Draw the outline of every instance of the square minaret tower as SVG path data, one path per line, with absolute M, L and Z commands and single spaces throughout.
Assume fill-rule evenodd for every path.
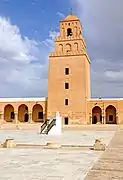
M 50 53 L 49 59 L 50 59 L 49 65 L 48 84 L 48 108 L 47 113 L 48 117 L 50 116 L 54 116 L 58 110 L 61 116 L 63 120 L 63 124 L 67 125 L 72 124 L 87 124 L 87 99 L 90 98 L 90 61 L 88 55 L 86 51 L 86 45 L 84 39 L 82 35 L 82 26 L 79 19 L 75 16 L 71 14 L 64 19 L 65 20 L 60 22 L 60 36 L 55 38 L 55 52 Z

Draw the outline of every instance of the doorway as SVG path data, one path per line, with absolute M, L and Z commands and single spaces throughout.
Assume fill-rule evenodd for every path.
M 28 122 L 29 118 L 29 115 L 26 113 L 24 116 L 24 122 Z
M 92 124 L 97 124 L 98 122 L 102 123 L 102 111 L 100 107 L 99 106 L 95 106 L 92 110 Z
M 94 124 L 98 123 L 97 122 L 97 116 L 94 116 L 93 123 Z
M 68 125 L 68 117 L 65 117 L 64 120 L 65 121 L 65 125 Z

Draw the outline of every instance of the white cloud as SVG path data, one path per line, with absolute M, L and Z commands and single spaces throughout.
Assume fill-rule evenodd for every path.
M 47 94 L 47 79 L 48 63 L 48 59 L 49 51 L 53 49 L 53 37 L 55 33 L 55 31 L 51 31 L 48 38 L 42 42 L 36 42 L 35 40 L 31 40 L 26 37 L 23 37 L 20 32 L 19 28 L 15 25 L 12 24 L 10 20 L 3 17 L 0 17 L 0 97 L 16 97 L 37 96 L 46 96 Z
M 105 0 L 101 1 L 97 0 L 71 0 L 74 5 L 74 8 L 76 8 L 77 14 L 80 19 L 82 23 L 83 31 L 87 46 L 87 50 L 89 54 L 91 61 L 91 71 L 92 97 L 101 97 L 99 96 L 105 97 L 109 96 L 110 97 L 116 97 L 120 96 L 123 97 L 123 91 L 122 93 L 123 85 L 123 81 L 122 77 L 123 71 L 122 72 L 123 66 L 123 53 L 122 49 L 123 45 L 123 18 L 122 14 L 123 10 L 123 1 L 121 0 L 118 1 L 114 0 Z
M 14 25 L 12 25 L 9 19 L 7 19 L 0 17 L 0 58 L 10 59 L 11 57 L 11 60 L 22 61 L 30 61 L 37 58 L 36 57 L 36 56 L 34 57 L 30 50 L 36 48 L 37 45 L 35 41 L 29 39 L 24 37 L 22 40 L 22 38 L 18 27 Z
M 57 15 L 62 19 L 66 18 L 65 17 L 65 15 L 63 13 L 59 12 L 57 12 Z

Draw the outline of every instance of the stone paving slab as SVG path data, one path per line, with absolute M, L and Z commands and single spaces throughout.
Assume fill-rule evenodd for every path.
M 77 151 L 74 147 L 73 149 L 69 150 L 69 148 L 58 149 L 54 149 L 30 148 L 22 148 L 6 149 L 0 148 L 0 180 L 62 180 L 83 180 L 88 172 L 99 158 L 103 152 L 99 152 L 90 150 L 82 150 L 77 147 Z M 0 131 L 0 140 L 1 144 L 6 138 L 14 138 L 17 143 L 28 143 L 41 144 L 45 144 L 50 141 L 55 142 L 62 144 L 83 145 L 93 145 L 95 138 L 104 138 L 104 142 L 108 145 L 113 136 L 114 136 L 115 132 L 109 131 L 111 132 L 105 131 L 106 132 L 96 131 L 97 132 L 91 131 L 92 132 L 86 131 L 82 132 L 74 131 L 67 132 L 66 130 L 61 136 L 53 136 L 41 135 L 34 131 Z
M 121 127 L 116 133 L 112 140 L 111 141 L 107 149 L 102 155 L 100 159 L 98 161 L 92 168 L 85 178 L 85 180 L 119 180 L 119 179 L 123 180 L 123 137 L 123 130 Z
M 63 130 L 67 131 L 65 130 L 70 131 L 93 131 L 91 132 L 96 131 L 115 131 L 121 127 L 123 127 L 123 125 L 118 125 L 112 124 L 114 125 L 108 124 L 103 125 L 105 124 L 98 125 L 94 125 L 94 124 L 92 125 L 74 125 L 64 126 L 63 124 L 62 130 L 65 131 Z M 0 131 L 3 130 L 5 131 L 12 130 L 14 131 L 17 130 L 17 126 L 22 130 L 34 130 L 40 132 L 41 126 L 43 124 L 39 123 L 22 123 L 14 124 L 9 123 L 1 124 L 0 122 Z
M 102 152 L 97 152 L 90 150 L 82 150 L 78 148 L 77 150 L 74 148 L 70 150 L 68 148 L 52 150 L 52 149 L 31 148 L 11 149 L 6 149 L 0 148 L 0 179 L 3 180 L 62 180 L 83 180 L 85 176 L 86 176 L 88 172 L 99 158 Z M 30 143 L 45 144 L 49 141 L 57 142 L 63 144 L 69 144 L 92 145 L 96 138 L 103 138 L 107 145 L 112 138 L 115 132 L 110 131 L 110 132 L 105 131 L 105 132 L 96 131 L 96 132 L 90 131 L 92 132 L 84 132 L 78 131 L 65 132 L 60 136 L 53 136 L 41 135 L 33 131 L 0 131 L 0 141 L 3 142 L 6 138 L 10 137 L 15 139 L 15 141 L 20 142 Z
M 97 160 L 102 152 L 87 151 L 83 152 L 79 151 L 65 151 L 59 154 L 59 150 L 55 150 L 25 149 L 0 149 L 0 179 L 3 180 L 23 180 L 31 180 L 36 179 L 36 180 L 40 179 L 44 180 L 53 179 L 53 178 L 57 180 L 61 179 L 66 180 L 75 180 L 80 178 L 83 179 L 86 175 L 88 171 L 93 165 Z
M 117 149 L 113 149 L 115 148 L 112 149 L 105 152 L 107 153 L 102 154 L 101 159 L 107 160 L 106 159 L 110 161 L 111 160 L 117 160 L 118 158 L 119 161 L 123 161 L 123 149 L 119 149 L 117 154 Z
M 90 172 L 84 180 L 123 180 L 123 170 L 122 172 L 120 171 L 113 171 L 99 170 L 91 170 Z
M 98 163 L 93 166 L 92 170 L 101 170 L 116 171 L 122 171 L 123 173 L 123 161 L 115 160 L 110 159 L 109 161 L 109 159 L 105 159 L 105 160 L 101 158 L 102 159 L 98 161 Z
M 4 142 L 6 138 L 14 138 L 17 143 L 28 143 L 46 145 L 47 142 L 55 142 L 59 144 L 68 145 L 75 145 L 92 146 L 94 143 L 96 138 L 103 138 L 106 144 L 110 144 L 109 143 L 112 138 L 112 137 L 115 133 L 115 131 L 109 131 L 111 132 L 105 131 L 106 132 L 99 131 L 93 132 L 95 131 L 87 131 L 83 132 L 79 131 L 69 131 L 71 132 L 65 131 L 61 134 L 63 135 L 56 136 L 44 135 L 39 134 L 38 132 L 32 131 L 22 131 L 18 130 L 16 131 L 0 131 L 0 143 L 2 143 Z

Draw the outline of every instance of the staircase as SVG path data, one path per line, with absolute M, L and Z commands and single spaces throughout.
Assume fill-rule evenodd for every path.
M 44 123 L 41 127 L 40 135 L 41 134 L 48 134 L 48 133 L 52 128 L 52 127 L 56 125 L 56 119 L 54 118 L 50 120 L 46 120 Z

